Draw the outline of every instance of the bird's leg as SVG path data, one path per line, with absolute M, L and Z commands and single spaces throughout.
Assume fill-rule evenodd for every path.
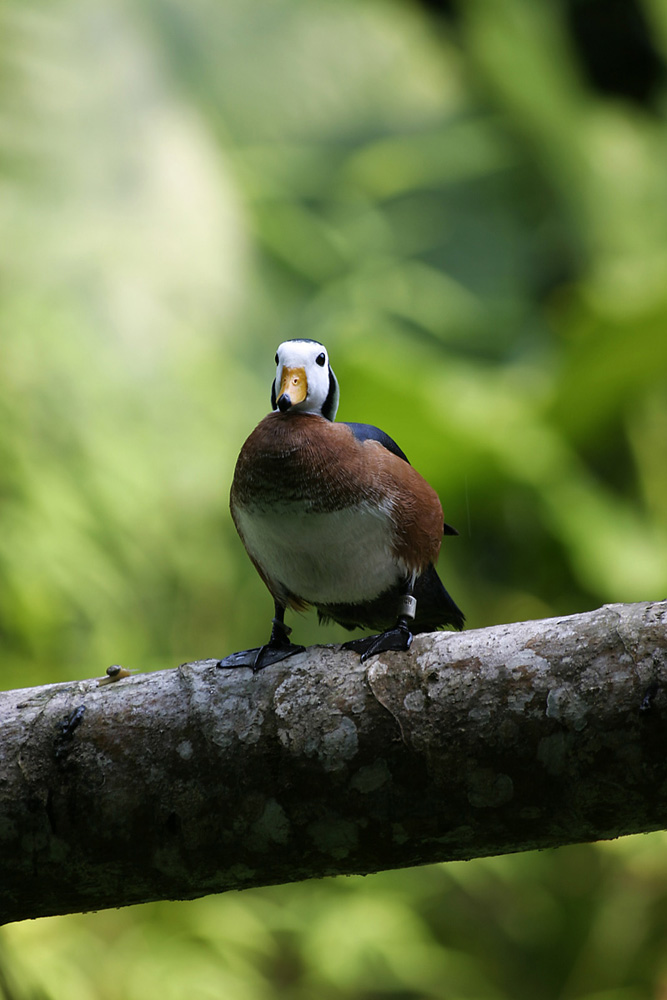
M 409 649 L 413 639 L 412 626 L 415 616 L 417 603 L 413 593 L 413 582 L 411 581 L 406 585 L 399 608 L 399 614 L 396 624 L 391 628 L 379 634 L 345 642 L 342 647 L 361 653 L 360 662 L 365 662 L 369 657 L 384 651 L 405 651 Z
M 275 615 L 272 621 L 272 629 L 268 643 L 261 647 L 233 653 L 218 662 L 217 666 L 222 668 L 249 667 L 255 672 L 271 664 L 279 662 L 295 654 L 305 650 L 304 646 L 291 643 L 289 637 L 291 630 L 284 622 L 285 607 L 281 605 L 274 601 Z
M 260 655 L 254 669 L 257 670 L 273 662 L 277 662 L 290 656 L 305 650 L 304 646 L 291 643 L 289 637 L 292 630 L 284 622 L 285 607 L 274 601 L 275 614 L 272 620 L 272 629 L 269 641 L 260 651 Z

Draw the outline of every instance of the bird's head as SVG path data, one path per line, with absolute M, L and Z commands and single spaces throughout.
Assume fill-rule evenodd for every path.
M 278 348 L 275 359 L 277 368 L 271 394 L 272 409 L 284 412 L 292 410 L 297 412 L 317 414 L 334 421 L 340 397 L 338 383 L 329 363 L 327 350 L 321 343 L 306 339 L 296 339 L 284 342 Z

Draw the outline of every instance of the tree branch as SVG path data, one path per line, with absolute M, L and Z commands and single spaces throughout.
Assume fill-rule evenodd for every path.
M 338 873 L 356 873 L 609 838 L 667 827 L 667 602 L 608 606 L 592 613 L 458 633 L 417 636 L 409 653 L 385 653 L 361 668 L 357 656 L 334 647 L 317 647 L 258 673 L 219 670 L 212 659 L 99 686 L 95 680 L 0 693 L 0 919 L 5 921 L 161 899 L 190 898 L 209 893 Z

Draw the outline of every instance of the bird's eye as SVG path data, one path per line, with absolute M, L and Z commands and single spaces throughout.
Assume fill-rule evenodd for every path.
M 323 352 L 317 356 L 316 361 L 317 364 L 322 367 L 325 364 L 326 360 L 326 356 Z
M 279 360 L 278 355 L 276 352 L 275 359 L 275 364 L 277 365 Z

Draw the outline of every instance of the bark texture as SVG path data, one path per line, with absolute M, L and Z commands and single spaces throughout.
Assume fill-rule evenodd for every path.
M 408 653 L 386 653 L 360 667 L 357 655 L 332 647 L 316 647 L 254 675 L 248 669 L 220 670 L 212 659 L 99 686 L 97 679 L 0 693 L 0 920 L 5 921 L 161 899 L 190 898 L 209 893 L 338 873 L 356 873 L 609 838 L 667 827 L 667 602 L 609 606 L 576 616 L 492 627 L 460 634 L 438 633 L 419 636 Z

